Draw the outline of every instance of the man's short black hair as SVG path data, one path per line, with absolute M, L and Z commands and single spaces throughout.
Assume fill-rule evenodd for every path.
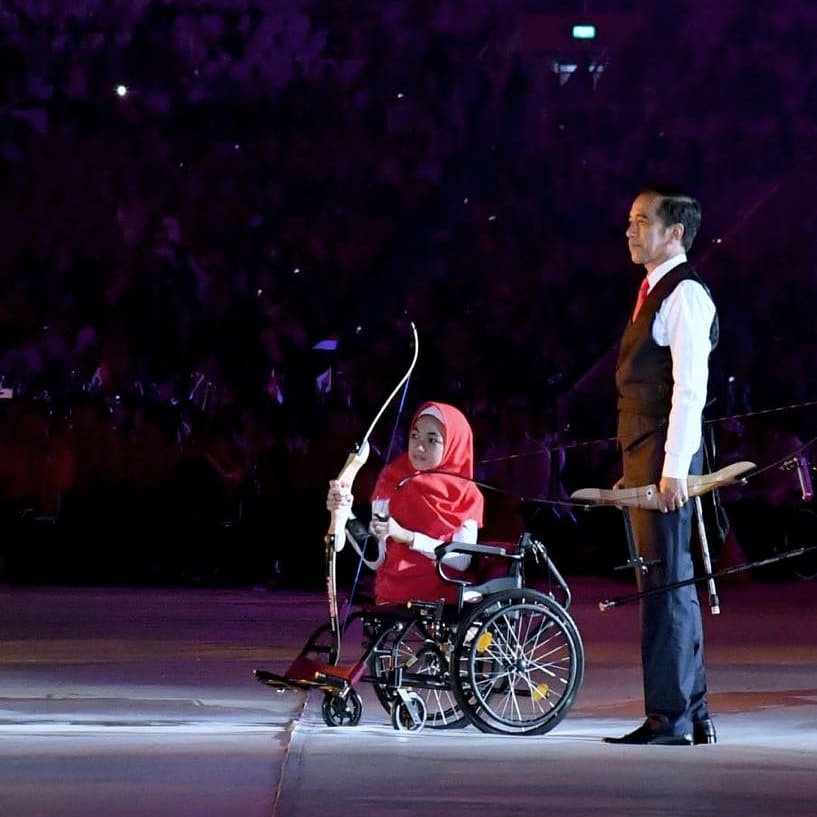
M 657 209 L 657 214 L 665 227 L 680 223 L 683 227 L 682 244 L 685 251 L 689 251 L 700 228 L 702 217 L 702 209 L 699 201 L 679 187 L 669 184 L 656 183 L 646 185 L 641 189 L 641 193 L 654 194 L 662 197 Z

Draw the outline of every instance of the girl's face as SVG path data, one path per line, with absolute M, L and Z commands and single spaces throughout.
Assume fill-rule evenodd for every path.
M 438 467 L 442 460 L 445 447 L 445 430 L 443 425 L 434 417 L 430 415 L 422 415 L 416 421 L 410 432 L 408 447 L 408 454 L 412 467 L 420 471 L 432 470 Z

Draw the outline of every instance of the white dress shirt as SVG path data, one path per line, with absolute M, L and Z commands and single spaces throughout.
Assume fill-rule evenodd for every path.
M 701 443 L 701 418 L 707 395 L 708 363 L 711 351 L 710 330 L 716 311 L 714 303 L 705 289 L 695 281 L 683 280 L 662 302 L 652 325 L 652 337 L 659 346 L 671 348 L 673 387 L 662 476 L 684 479 L 688 474 L 691 460 Z M 670 271 L 688 259 L 682 252 L 661 264 L 647 276 L 650 290 Z
M 436 559 L 435 549 L 446 540 L 436 539 L 420 532 L 415 532 L 411 549 L 416 550 L 431 559 Z M 475 544 L 478 539 L 478 527 L 475 520 L 467 519 L 458 530 L 454 532 L 450 541 L 460 542 L 468 544 Z M 461 571 L 467 569 L 470 564 L 471 558 L 470 554 L 452 553 L 444 558 L 444 564 Z

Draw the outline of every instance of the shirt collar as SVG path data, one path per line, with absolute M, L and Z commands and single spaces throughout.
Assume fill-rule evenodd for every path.
M 675 268 L 686 261 L 688 256 L 682 252 L 665 261 L 648 274 L 647 278 L 649 285 L 651 291 L 657 283 L 668 273 Z

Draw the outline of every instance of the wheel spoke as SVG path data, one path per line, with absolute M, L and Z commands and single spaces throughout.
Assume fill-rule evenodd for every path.
M 523 734 L 546 732 L 560 721 L 572 703 L 583 676 L 583 654 L 578 632 L 564 609 L 550 599 L 533 591 L 510 591 L 498 599 L 488 601 L 474 612 L 465 629 L 470 634 L 457 645 L 457 662 L 461 668 L 456 680 L 455 690 L 469 717 L 483 731 Z

